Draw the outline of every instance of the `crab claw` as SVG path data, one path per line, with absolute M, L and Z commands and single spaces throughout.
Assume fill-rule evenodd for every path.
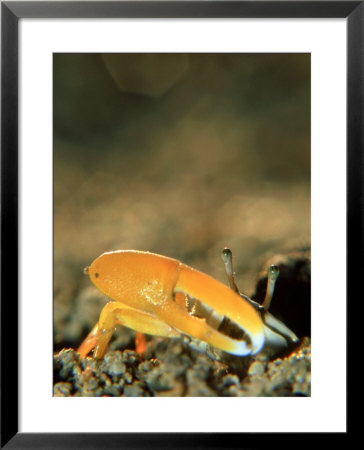
M 256 354 L 261 350 L 264 344 L 264 325 L 259 314 L 256 310 L 249 302 L 242 298 L 235 292 L 223 284 L 209 276 L 181 263 L 179 277 L 174 287 L 174 293 L 183 293 L 194 299 L 198 302 L 197 305 L 200 312 L 199 316 L 205 319 L 208 330 L 206 330 L 207 335 L 199 338 L 209 343 L 232 354 L 241 355 Z M 221 325 L 223 321 L 228 321 L 241 331 L 240 337 L 237 339 L 224 334 L 220 331 L 221 327 L 217 329 L 213 326 L 208 326 L 211 317 L 214 323 Z M 218 343 L 219 339 L 224 342 Z M 180 327 L 180 331 L 185 331 Z

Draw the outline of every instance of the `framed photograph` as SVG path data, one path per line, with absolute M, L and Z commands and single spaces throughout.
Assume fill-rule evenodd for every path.
M 362 270 L 362 195 L 364 2 L 185 1 L 41 2 L 1 2 L 2 91 L 1 152 L 2 231 L 1 252 L 1 446 L 7 448 L 183 448 L 229 448 L 264 445 L 263 441 L 288 433 L 286 440 L 315 433 L 337 433 L 347 437 L 347 300 L 356 293 Z

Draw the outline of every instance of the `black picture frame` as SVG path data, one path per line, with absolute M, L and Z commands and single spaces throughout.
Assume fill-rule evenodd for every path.
M 1 310 L 1 448 L 34 448 L 70 449 L 123 448 L 127 449 L 144 448 L 237 448 L 260 447 L 275 437 L 271 434 L 241 433 L 137 433 L 75 433 L 58 434 L 46 433 L 18 433 L 18 322 L 18 265 L 19 261 L 18 220 L 18 46 L 19 20 L 23 18 L 241 18 L 346 18 L 347 22 L 347 299 L 355 295 L 363 272 L 363 184 L 364 104 L 364 1 L 150 1 L 81 1 L 63 2 L 3 1 L 1 5 L 1 63 L 2 67 L 1 90 Z M 281 445 L 286 445 L 298 437 L 289 434 L 279 437 Z M 347 431 L 350 431 L 348 407 Z M 347 437 L 348 432 L 334 438 Z M 305 442 L 307 435 L 299 438 Z

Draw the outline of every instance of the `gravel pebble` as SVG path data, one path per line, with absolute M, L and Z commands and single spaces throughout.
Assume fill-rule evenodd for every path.
M 70 396 L 73 388 L 72 384 L 68 382 L 59 382 L 54 385 L 53 395 L 56 397 L 63 397 Z
M 255 375 L 263 375 L 265 368 L 265 366 L 263 362 L 261 361 L 254 361 L 250 366 L 248 371 L 248 375 L 252 376 Z
M 54 396 L 226 396 L 311 396 L 311 346 L 308 338 L 302 340 L 299 346 L 289 354 L 266 363 L 258 358 L 251 363 L 247 373 L 241 372 L 241 367 L 235 370 L 234 366 L 222 361 L 213 360 L 205 354 L 190 348 L 186 340 L 177 338 L 174 343 L 172 339 L 153 343 L 154 348 L 150 350 L 154 357 L 144 361 L 133 350 L 109 351 L 101 362 L 89 357 L 81 359 L 73 349 L 64 350 L 54 355 L 54 369 L 55 375 Z M 231 363 L 230 354 L 227 359 Z M 157 353 L 161 359 L 156 358 Z

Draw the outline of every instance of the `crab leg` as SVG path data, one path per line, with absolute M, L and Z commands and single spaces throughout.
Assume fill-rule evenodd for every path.
M 99 335 L 98 328 L 98 323 L 96 323 L 96 324 L 88 335 L 84 340 L 77 350 L 78 353 L 83 357 L 87 356 L 90 351 L 97 345 L 98 333 Z
M 115 302 L 111 301 L 105 305 L 102 311 L 98 322 L 78 349 L 78 353 L 83 357 L 87 355 L 95 347 L 94 356 L 99 359 L 103 357 L 107 350 L 107 347 L 114 331 L 115 325 L 123 325 L 142 333 L 146 333 L 161 336 L 166 336 L 170 337 L 179 335 L 169 325 L 158 319 L 150 314 L 146 313 L 130 308 L 119 302 Z
M 274 331 L 277 332 L 288 340 L 293 342 L 297 342 L 299 340 L 295 333 L 288 328 L 283 322 L 279 320 L 267 311 L 266 310 L 263 314 L 265 324 Z
M 145 357 L 144 356 L 146 349 L 146 338 L 144 333 L 137 331 L 135 333 L 135 340 L 136 352 L 143 357 Z

